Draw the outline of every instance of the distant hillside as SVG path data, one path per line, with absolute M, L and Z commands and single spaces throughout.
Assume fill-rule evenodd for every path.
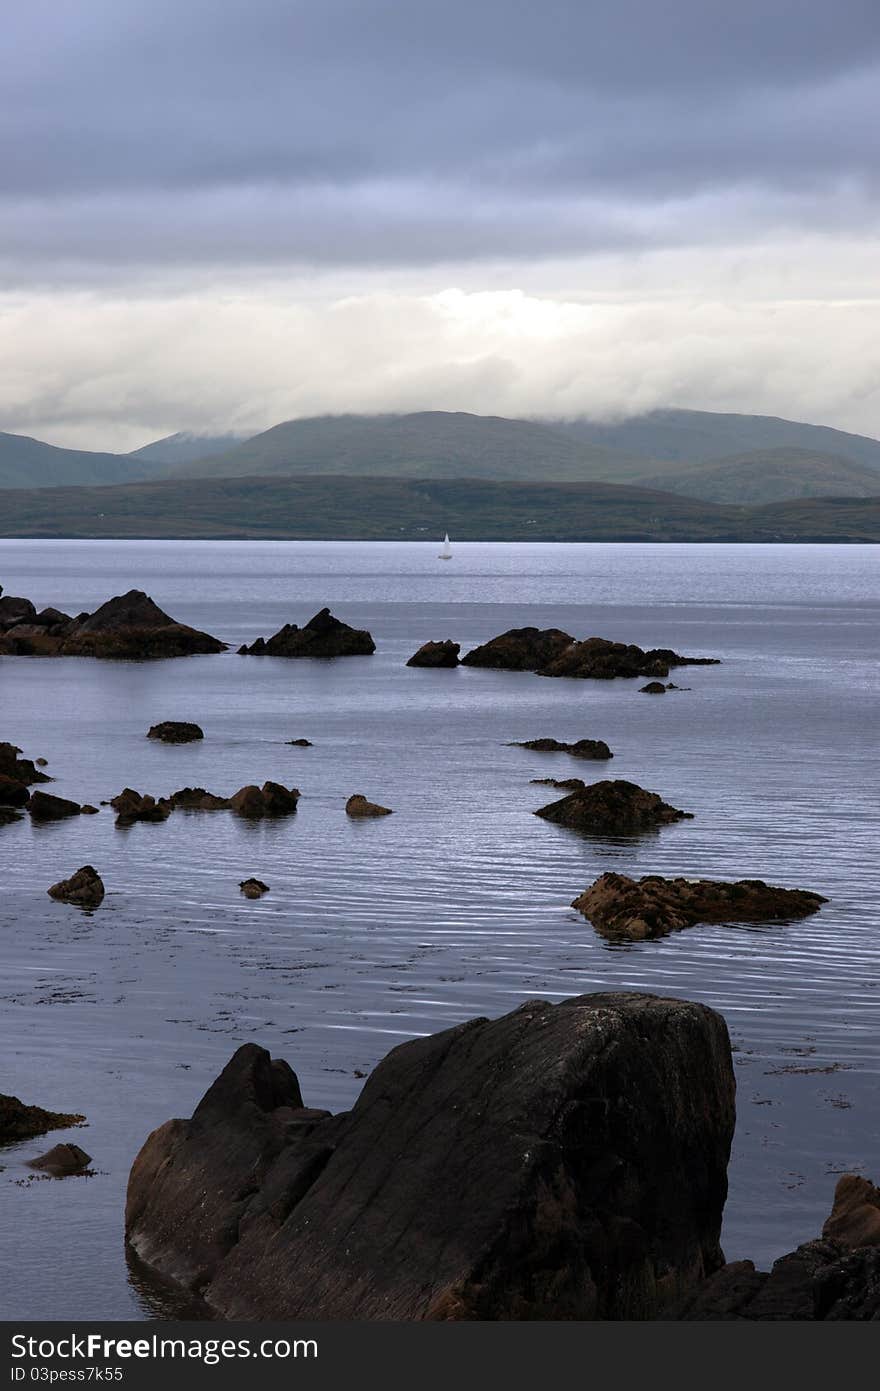
M 324 476 L 293 479 L 261 478 L 150 482 L 113 487 L 9 491 L 5 496 L 0 528 L 5 536 L 351 539 L 438 540 L 446 530 L 456 540 L 629 540 L 633 541 L 856 540 L 880 541 L 880 499 L 811 500 L 758 509 L 724 506 L 646 489 L 599 483 L 538 484 L 469 479 L 427 480 Z
M 143 460 L 160 465 L 177 466 L 186 464 L 233 449 L 250 436 L 243 432 L 229 432 L 218 434 L 200 434 L 192 432 L 178 432 L 131 451 L 130 457 Z
M 70 484 L 95 485 L 121 483 L 155 475 L 157 469 L 146 461 L 135 461 L 128 456 L 60 448 L 26 436 L 0 433 L 0 489 L 62 486 Z
M 615 479 L 632 464 L 644 473 L 652 461 L 632 460 L 608 448 L 572 438 L 543 423 L 461 413 L 423 412 L 403 415 L 314 417 L 282 423 L 222 454 L 174 469 L 174 477 L 300 476 L 337 473 L 351 477 L 474 478 L 534 481 L 582 481 L 598 478 Z
M 670 409 L 663 409 L 636 416 L 615 424 L 602 424 L 585 419 L 553 423 L 555 428 L 575 439 L 632 455 L 639 455 L 672 461 L 696 462 L 772 449 L 795 449 L 837 457 L 880 470 L 880 441 L 827 427 L 773 417 Z
M 777 449 L 754 452 L 689 466 L 676 473 L 665 472 L 642 479 L 644 484 L 712 502 L 757 505 L 799 498 L 842 496 L 857 498 L 877 496 L 880 492 L 880 472 L 842 457 L 795 449 Z

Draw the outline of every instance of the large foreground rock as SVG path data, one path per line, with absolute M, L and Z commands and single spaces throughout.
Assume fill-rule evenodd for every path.
M 74 619 L 66 619 L 66 615 L 56 615 L 64 621 L 40 626 L 32 621 L 7 628 L 3 636 L 3 650 L 20 655 L 57 656 L 82 656 L 136 660 L 223 652 L 227 645 L 210 635 L 178 622 L 159 608 L 151 598 L 142 591 L 132 590 L 109 600 L 91 615 L 83 614 Z
M 514 741 L 514 746 L 540 752 L 564 752 L 574 757 L 591 760 L 606 760 L 614 757 L 609 747 L 603 740 L 581 739 L 571 743 L 564 743 L 551 738 L 540 738 L 528 741 Z
M 407 661 L 406 666 L 438 669 L 443 668 L 456 668 L 459 664 L 460 645 L 449 640 L 429 641 L 422 645 Z
M 34 1137 L 52 1129 L 66 1128 L 84 1123 L 85 1118 L 82 1114 L 52 1112 L 37 1106 L 27 1105 L 15 1096 L 0 1094 L 0 1145 L 5 1145 Z
M 681 819 L 692 819 L 692 814 L 679 810 L 664 802 L 660 796 L 626 780 L 603 780 L 574 791 L 568 796 L 537 810 L 535 814 L 551 822 L 590 834 L 615 835 L 638 834 Z
M 827 900 L 815 892 L 771 886 L 760 880 L 728 882 L 679 878 L 669 879 L 656 875 L 644 876 L 639 881 L 611 871 L 602 875 L 572 903 L 602 935 L 612 939 L 642 940 L 655 938 L 701 923 L 784 921 L 804 917 L 817 911 Z
M 263 655 L 298 658 L 303 657 L 328 658 L 356 655 L 371 655 L 375 650 L 375 644 L 369 632 L 355 629 L 334 617 L 327 607 L 320 611 L 302 628 L 288 623 L 269 639 L 258 638 L 252 645 L 239 647 L 239 655 Z
M 150 1135 L 130 1171 L 125 1233 L 136 1254 L 164 1276 L 201 1295 L 216 1314 L 234 1319 L 575 1319 L 652 1317 L 689 1285 L 721 1266 L 719 1234 L 734 1116 L 734 1082 L 727 1028 L 720 1016 L 702 1005 L 636 994 L 584 996 L 555 1005 L 536 1000 L 495 1021 L 480 1019 L 398 1046 L 378 1065 L 349 1115 L 305 1110 L 294 1073 L 252 1043 L 240 1048 L 188 1121 L 171 1120 Z
M 52 885 L 47 891 L 51 898 L 88 909 L 93 909 L 100 905 L 105 895 L 105 888 L 101 877 L 90 864 L 82 867 L 69 878 Z

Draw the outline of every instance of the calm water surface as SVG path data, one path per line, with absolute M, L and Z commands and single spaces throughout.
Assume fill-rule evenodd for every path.
M 397 1042 L 479 1014 L 498 1015 L 526 1000 L 623 987 L 703 1000 L 725 1014 L 737 1049 L 738 1119 L 723 1240 L 727 1257 L 768 1262 L 819 1230 L 841 1170 L 880 1176 L 877 1117 L 880 1056 L 880 935 L 878 931 L 878 550 L 868 547 L 458 544 L 450 564 L 437 562 L 437 543 L 0 542 L 0 580 L 6 590 L 76 613 L 136 585 L 179 618 L 231 642 L 229 654 L 147 664 L 0 658 L 0 736 L 49 761 L 57 793 L 97 804 L 129 785 L 158 796 L 190 783 L 223 793 L 268 777 L 303 789 L 298 815 L 271 825 L 179 812 L 166 823 L 116 830 L 112 813 L 39 827 L 25 819 L 0 831 L 3 895 L 0 907 L 0 1089 L 51 1108 L 85 1112 L 89 1127 L 69 1134 L 94 1157 L 93 1176 L 62 1181 L 36 1179 L 24 1164 L 64 1132 L 0 1151 L 0 1318 L 152 1318 L 158 1304 L 128 1279 L 121 1232 L 129 1164 L 149 1131 L 172 1115 L 187 1115 L 239 1043 L 254 1039 L 295 1066 L 308 1104 L 340 1109 L 354 1102 L 365 1074 Z M 601 872 L 760 877 L 819 890 L 832 900 L 816 917 L 787 926 L 701 926 L 656 943 L 609 945 L 568 904 Z M 404 661 L 424 639 L 452 637 L 465 647 L 525 623 L 723 657 L 723 666 L 681 670 L 676 679 L 690 690 L 643 702 L 636 682 L 553 681 L 515 672 L 407 670 Z M 632 778 L 696 816 L 640 840 L 586 840 L 530 814 L 556 794 L 529 779 L 572 776 Z M 376 637 L 377 654 L 330 663 L 238 658 L 234 646 L 311 616 L 323 604 Z M 47 899 L 46 886 L 90 861 L 108 885 L 104 906 L 91 916 Z M 616 753 L 608 767 L 506 746 L 508 739 L 603 737 Z M 196 719 L 206 731 L 203 744 L 167 748 L 143 737 L 159 719 Z M 344 817 L 344 799 L 358 790 L 395 808 L 394 818 L 357 824 Z M 241 900 L 237 881 L 254 873 L 272 886 L 262 902 Z

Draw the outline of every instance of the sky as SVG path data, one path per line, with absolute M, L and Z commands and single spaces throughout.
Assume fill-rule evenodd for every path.
M 880 436 L 880 165 L 877 158 L 880 5 L 863 0 L 491 0 L 31 0 L 4 12 L 5 68 L 0 91 L 0 428 L 80 448 L 128 450 L 176 430 L 253 432 L 294 416 L 440 408 L 517 416 L 614 419 L 662 406 L 775 414 Z

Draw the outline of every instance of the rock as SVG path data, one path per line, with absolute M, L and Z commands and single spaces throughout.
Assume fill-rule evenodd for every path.
M 462 664 L 495 669 L 523 671 L 536 671 L 550 663 L 576 641 L 571 635 L 556 629 L 540 630 L 531 626 L 521 629 L 512 629 L 469 651 L 461 660 Z
M 66 1128 L 81 1124 L 86 1120 L 82 1114 L 48 1112 L 41 1107 L 26 1105 L 15 1096 L 0 1094 L 0 1146 L 31 1138 L 52 1129 Z
M 91 804 L 83 804 L 80 808 L 80 813 L 84 815 L 92 815 L 99 814 L 99 809 Z
M 38 758 L 34 761 L 36 766 L 41 768 L 47 766 L 48 762 L 45 758 Z
M 203 811 L 224 810 L 231 809 L 232 804 L 229 798 L 210 793 L 203 788 L 193 788 L 187 787 L 174 792 L 165 800 L 176 809 Z
M 302 747 L 311 747 L 313 742 L 305 738 L 298 738 L 286 741 L 287 745 Z
M 108 601 L 92 614 L 82 613 L 72 620 L 57 610 L 45 610 L 38 616 L 28 601 L 0 600 L 0 606 L 7 602 L 30 606 L 20 610 L 16 624 L 6 624 L 3 649 L 22 655 L 63 656 L 84 656 L 135 660 L 220 652 L 226 650 L 226 644 L 209 635 L 179 623 L 162 610 L 142 591 L 132 590 Z
M 30 794 L 28 787 L 22 782 L 0 773 L 0 805 L 7 807 L 24 807 L 29 800 Z
M 256 818 L 271 816 L 289 815 L 296 812 L 300 791 L 295 788 L 288 789 L 274 782 L 268 781 L 260 788 L 255 785 L 249 785 L 242 788 L 230 798 L 231 808 L 240 816 Z
M 46 759 L 39 759 L 35 762 L 21 757 L 22 750 L 9 742 L 0 742 L 0 775 L 14 781 L 27 785 L 42 784 L 52 780 L 49 776 L 40 771 L 36 764 L 46 766 Z
M 188 1120 L 170 1121 L 151 1134 L 134 1162 L 127 1189 L 126 1234 L 132 1250 L 161 1276 L 201 1295 L 214 1315 L 227 1319 L 423 1320 L 641 1319 L 653 1316 L 722 1262 L 719 1236 L 734 1115 L 734 1080 L 727 1029 L 721 1016 L 701 1005 L 638 994 L 584 996 L 555 1005 L 534 1000 L 498 1020 L 478 1019 L 396 1047 L 372 1073 L 351 1113 L 334 1116 L 304 1108 L 295 1075 L 253 1043 L 240 1048 Z
M 659 694 L 665 694 L 667 689 L 666 685 L 659 681 L 652 681 L 640 688 L 640 693 Z
M 89 909 L 99 906 L 105 895 L 105 888 L 102 880 L 91 864 L 82 867 L 69 879 L 58 882 L 49 888 L 47 892 L 54 899 Z
M 670 668 L 676 666 L 717 664 L 720 659 L 683 656 L 669 649 L 651 649 L 646 651 L 633 644 L 626 644 L 596 637 L 573 643 L 540 669 L 539 674 L 545 676 L 590 679 L 605 679 L 667 676 Z
M 31 623 L 36 616 L 36 610 L 31 601 L 25 598 L 10 596 L 0 597 L 0 631 L 5 631 L 23 623 Z
M 70 800 L 39 791 L 32 792 L 27 803 L 27 810 L 34 821 L 55 820 L 79 815 L 81 810 L 80 805 Z
M 393 809 L 388 808 L 370 801 L 362 794 L 353 794 L 346 803 L 345 811 L 348 816 L 355 818 L 364 818 L 385 816 L 392 813 Z
M 196 723 L 175 721 L 165 721 L 150 727 L 147 737 L 167 743 L 180 744 L 196 741 L 204 738 L 203 730 Z
M 111 799 L 110 804 L 117 812 L 117 826 L 123 827 L 139 822 L 155 823 L 167 820 L 172 808 L 166 799 L 157 800 L 149 794 L 141 794 L 130 788 L 125 788 L 122 793 Z
M 429 641 L 422 645 L 408 660 L 406 665 L 410 667 L 437 668 L 456 668 L 459 664 L 460 645 L 449 640 Z
M 250 647 L 243 645 L 239 650 L 240 655 L 263 655 L 287 657 L 306 657 L 327 658 L 358 655 L 371 655 L 375 650 L 375 644 L 369 632 L 355 629 L 334 617 L 328 608 L 323 608 L 302 629 L 292 624 L 287 624 L 267 641 L 259 637 Z
M 604 780 L 574 791 L 568 796 L 537 810 L 534 814 L 554 823 L 591 834 L 622 835 L 637 834 L 674 821 L 693 818 L 691 814 L 676 809 L 663 801 L 660 796 L 626 780 Z
M 583 779 L 575 778 L 566 779 L 544 778 L 530 779 L 530 784 L 548 785 L 563 790 L 570 790 L 582 789 L 587 786 Z
M 74 621 L 70 616 L 52 607 L 47 607 L 38 613 L 33 621 L 34 625 L 48 629 L 52 634 L 66 631 Z
M 655 875 L 646 876 L 637 881 L 614 872 L 603 874 L 572 903 L 602 935 L 612 939 L 642 940 L 655 938 L 701 923 L 782 921 L 806 916 L 817 911 L 827 900 L 820 895 L 809 891 L 771 886 L 760 880 L 728 882 L 680 878 L 668 879 Z
M 261 897 L 269 891 L 269 886 L 261 881 L 253 877 L 244 881 L 240 881 L 240 890 L 245 897 L 249 899 L 257 899 Z
M 68 1176 L 82 1172 L 91 1161 L 91 1157 L 77 1145 L 69 1143 L 60 1143 L 43 1155 L 27 1162 L 29 1167 L 42 1170 L 56 1177 Z
M 612 758 L 613 754 L 606 743 L 600 740 L 581 739 L 573 743 L 564 743 L 548 737 L 524 742 L 514 741 L 512 745 L 540 752 L 565 752 L 574 757 L 592 760 L 606 760 Z
M 850 1250 L 866 1246 L 880 1247 L 880 1190 L 868 1180 L 855 1174 L 849 1174 L 841 1177 L 837 1183 L 832 1210 L 822 1229 L 822 1239 L 834 1241 Z

